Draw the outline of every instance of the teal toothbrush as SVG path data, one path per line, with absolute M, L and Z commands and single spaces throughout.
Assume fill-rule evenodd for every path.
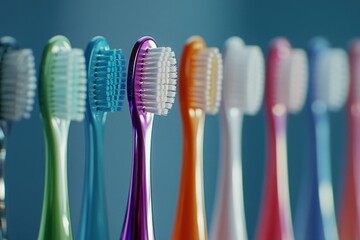
M 109 239 L 107 218 L 105 193 L 103 171 L 103 146 L 104 124 L 106 120 L 107 112 L 115 112 L 121 110 L 124 102 L 125 94 L 125 85 L 126 73 L 125 62 L 121 49 L 111 49 L 106 39 L 98 36 L 92 39 L 88 45 L 85 54 L 87 69 L 88 86 L 86 106 L 86 121 L 87 157 L 85 177 L 85 186 L 83 200 L 83 206 L 80 227 L 80 239 Z

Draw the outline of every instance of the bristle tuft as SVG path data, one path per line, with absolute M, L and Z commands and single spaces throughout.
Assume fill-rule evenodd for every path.
M 191 107 L 204 109 L 207 113 L 212 114 L 216 114 L 218 111 L 220 105 L 222 85 L 223 69 L 221 54 L 217 48 L 208 48 L 200 51 L 192 60 L 192 75 L 194 79 L 192 86 L 189 90 L 191 103 Z
M 23 118 L 29 118 L 33 108 L 36 85 L 35 66 L 33 52 L 29 49 L 23 49 L 8 52 L 4 54 L 0 69 L 0 119 L 11 121 L 19 120 Z
M 173 104 L 176 93 L 177 76 L 176 61 L 174 52 L 168 47 L 160 47 L 158 48 L 150 48 L 142 53 L 142 61 L 137 67 L 137 75 L 140 80 L 140 87 L 138 92 L 136 93 L 140 100 L 139 107 L 147 112 L 159 115 L 167 115 Z
M 88 79 L 89 79 L 88 90 L 90 105 L 93 111 L 112 112 L 121 111 L 124 103 L 125 95 L 126 89 L 125 91 L 126 72 L 125 61 L 121 49 L 115 50 L 104 50 L 94 55 L 91 63 Z
M 238 108 L 245 113 L 252 115 L 256 114 L 260 108 L 264 93 L 264 59 L 259 47 L 255 46 L 230 47 L 232 48 L 227 49 L 224 64 L 223 100 L 226 107 L 233 107 Z
M 83 120 L 85 110 L 86 88 L 85 58 L 82 49 L 72 49 L 72 50 L 58 53 L 54 56 L 53 63 L 51 70 L 51 83 L 48 84 L 49 89 L 48 90 L 50 98 L 50 107 L 51 115 L 62 119 L 79 121 Z
M 277 101 L 285 105 L 289 112 L 296 113 L 300 111 L 304 105 L 307 91 L 308 77 L 308 67 L 306 53 L 301 49 L 293 49 L 286 53 L 281 60 L 278 72 L 277 93 Z
M 344 105 L 347 98 L 348 93 L 349 81 L 349 69 L 347 55 L 345 51 L 341 49 L 332 49 L 325 52 L 320 55 L 319 60 L 315 66 L 315 88 L 316 98 L 322 101 L 327 105 L 329 109 L 335 111 L 339 109 Z

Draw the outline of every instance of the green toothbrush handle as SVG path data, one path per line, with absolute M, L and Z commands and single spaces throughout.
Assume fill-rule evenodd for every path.
M 44 193 L 43 208 L 40 229 L 38 239 L 41 240 L 71 240 L 72 238 L 69 205 L 67 179 L 67 141 L 69 122 L 57 119 L 51 119 L 51 124 L 45 124 L 46 156 L 45 188 Z

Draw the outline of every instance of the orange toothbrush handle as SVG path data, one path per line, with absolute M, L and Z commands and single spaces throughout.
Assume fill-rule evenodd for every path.
M 202 110 L 196 109 L 190 109 L 189 113 L 191 117 L 186 125 L 184 123 L 183 137 L 183 153 L 182 170 L 179 197 L 174 229 L 172 239 L 175 240 L 183 240 L 181 239 L 194 240 L 207 239 L 206 219 L 204 201 L 203 178 L 203 135 L 205 114 Z

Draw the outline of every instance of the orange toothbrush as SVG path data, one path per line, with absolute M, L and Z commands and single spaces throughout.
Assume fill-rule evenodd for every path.
M 177 240 L 190 240 L 207 239 L 207 235 L 206 218 L 204 200 L 203 177 L 203 141 L 205 117 L 205 113 L 216 114 L 219 108 L 221 95 L 222 65 L 222 60 L 218 48 L 207 48 L 204 40 L 198 36 L 193 36 L 187 41 L 183 50 L 180 66 L 179 87 L 179 94 L 180 104 L 183 126 L 183 155 L 181 181 L 179 192 L 178 205 L 172 239 Z

